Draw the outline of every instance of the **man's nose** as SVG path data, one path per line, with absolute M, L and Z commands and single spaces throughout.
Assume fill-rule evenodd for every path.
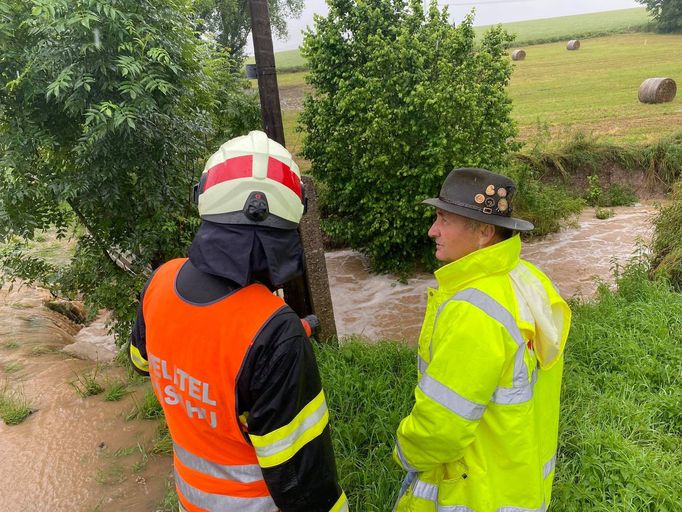
M 439 233 L 436 224 L 436 222 L 434 222 L 431 226 L 427 233 L 430 238 L 435 238 L 437 237 Z

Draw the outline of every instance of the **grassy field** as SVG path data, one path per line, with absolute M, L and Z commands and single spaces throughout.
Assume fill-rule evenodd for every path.
M 516 35 L 515 45 L 526 45 L 566 39 L 584 38 L 646 30 L 650 20 L 644 8 L 621 10 L 577 15 L 501 24 L 509 32 Z M 277 70 L 284 72 L 300 70 L 306 66 L 306 61 L 300 54 L 298 49 L 275 53 Z M 476 34 L 483 34 L 491 25 L 475 27 Z M 255 58 L 249 57 L 246 63 L 255 63 Z
M 682 502 L 682 445 L 679 441 L 682 430 L 682 347 L 679 336 L 682 331 L 682 295 L 673 292 L 666 284 L 648 282 L 644 266 L 634 266 L 621 277 L 618 293 L 603 288 L 596 303 L 573 304 L 574 320 L 566 351 L 559 453 L 551 510 L 566 512 L 675 512 Z M 332 431 L 341 482 L 348 496 L 351 510 L 367 512 L 386 512 L 391 510 L 403 473 L 391 458 L 396 426 L 413 404 L 413 389 L 417 382 L 414 350 L 392 342 L 370 345 L 354 342 L 337 347 L 325 346 L 318 351 L 318 360 L 331 412 Z
M 593 132 L 611 139 L 634 141 L 651 140 L 678 127 L 682 119 L 682 105 L 678 96 L 673 102 L 655 105 L 640 104 L 637 94 L 639 86 L 646 78 L 668 76 L 682 83 L 682 61 L 678 58 L 682 51 L 682 35 L 658 35 L 647 33 L 637 33 L 584 40 L 579 51 L 568 52 L 562 43 L 553 43 L 527 47 L 527 60 L 516 62 L 509 90 L 514 104 L 513 116 L 519 125 L 521 136 L 526 137 L 541 123 L 546 123 L 554 132 L 579 129 Z
M 518 22 L 506 23 L 501 25 L 509 32 L 516 35 L 516 45 L 522 45 L 534 44 L 553 41 L 592 37 L 613 34 L 641 31 L 647 27 L 650 21 L 645 8 L 636 8 L 614 11 L 602 12 Z M 491 26 L 480 26 L 475 29 L 478 34 L 485 32 Z
M 550 43 L 526 47 L 527 55 L 525 60 L 516 62 L 509 89 L 513 104 L 512 118 L 518 123 L 520 139 L 528 140 L 540 131 L 548 130 L 556 140 L 562 141 L 572 137 L 578 131 L 590 132 L 612 142 L 651 142 L 679 128 L 682 124 L 682 99 L 680 93 L 672 102 L 655 105 L 642 104 L 638 100 L 638 88 L 646 78 L 667 76 L 673 78 L 682 86 L 682 35 L 662 35 L 650 33 L 634 33 L 583 40 L 579 51 L 568 52 L 563 42 Z M 296 131 L 300 100 L 307 89 L 305 85 L 305 72 L 290 73 L 278 76 L 282 100 L 286 141 L 294 152 L 300 151 L 301 134 Z

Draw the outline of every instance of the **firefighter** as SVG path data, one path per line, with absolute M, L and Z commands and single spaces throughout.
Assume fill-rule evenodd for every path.
M 347 498 L 339 486 L 330 435 L 328 410 L 311 344 L 297 315 L 273 291 L 303 272 L 303 252 L 297 230 L 305 204 L 300 172 L 289 151 L 259 130 L 225 142 L 207 163 L 195 192 L 202 221 L 186 258 L 172 260 L 158 268 L 143 289 L 130 342 L 130 358 L 137 371 L 151 377 L 152 387 L 162 406 L 173 442 L 175 481 L 181 512 L 217 511 L 262 512 L 335 512 L 348 510 Z
M 416 401 L 411 413 L 399 423 L 394 456 L 407 472 L 395 509 L 400 512 L 544 512 L 549 507 L 556 457 L 563 353 L 572 313 L 548 278 L 536 267 L 520 258 L 521 243 L 519 233 L 533 228 L 532 223 L 511 216 L 515 185 L 510 179 L 483 169 L 466 168 L 453 170 L 447 177 L 438 196 L 422 202 L 436 208 L 436 218 L 428 233 L 435 242 L 435 257 L 446 265 L 434 272 L 438 287 L 427 291 L 427 307 L 418 347 L 418 384 L 415 390 Z

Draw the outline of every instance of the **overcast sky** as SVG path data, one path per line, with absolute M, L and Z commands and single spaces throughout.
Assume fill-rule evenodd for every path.
M 452 21 L 459 22 L 472 8 L 476 9 L 475 25 L 486 25 L 498 23 L 555 17 L 575 14 L 633 8 L 643 6 L 632 0 L 485 0 L 481 1 L 465 0 L 439 0 L 440 5 L 448 5 Z M 288 50 L 297 48 L 302 42 L 302 31 L 307 26 L 313 24 L 313 13 L 326 15 L 328 11 L 327 6 L 324 0 L 307 0 L 302 16 L 296 20 L 289 20 L 289 38 L 284 41 L 273 39 L 274 51 Z M 252 47 L 250 41 L 247 53 L 252 54 Z

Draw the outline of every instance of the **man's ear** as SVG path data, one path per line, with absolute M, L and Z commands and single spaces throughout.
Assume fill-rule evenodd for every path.
M 490 245 L 496 234 L 496 230 L 494 225 L 482 223 L 480 226 L 479 237 L 479 246 L 484 247 Z

